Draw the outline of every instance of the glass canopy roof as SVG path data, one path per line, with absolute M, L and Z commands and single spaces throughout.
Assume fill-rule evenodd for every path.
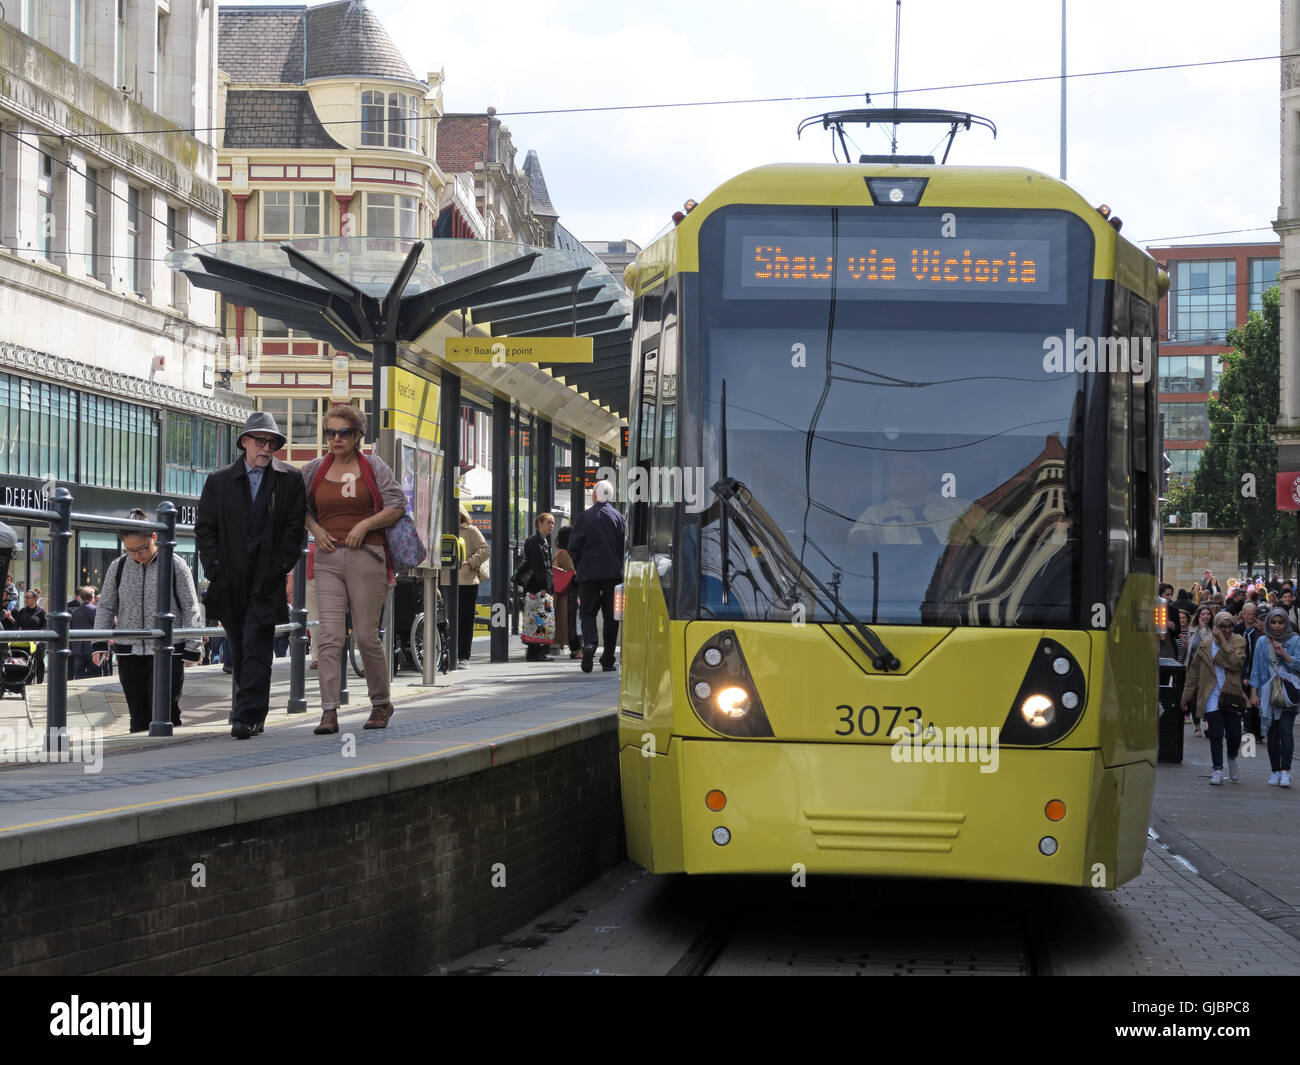
M 494 336 L 593 336 L 596 342 L 597 366 L 555 368 L 574 387 L 589 391 L 580 381 L 594 370 L 621 368 L 626 375 L 630 351 L 631 299 L 601 260 L 586 251 L 534 247 L 517 243 L 446 238 L 322 237 L 279 242 L 245 241 L 195 247 L 169 252 L 165 261 L 198 287 L 221 292 L 226 298 L 347 351 L 366 352 L 377 341 L 412 343 L 453 310 L 468 312 L 475 326 L 487 327 Z M 592 397 L 616 410 L 626 409 L 626 384 Z

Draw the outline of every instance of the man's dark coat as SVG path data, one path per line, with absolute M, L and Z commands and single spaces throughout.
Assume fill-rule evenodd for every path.
M 196 516 L 195 533 L 199 555 L 210 584 L 205 600 L 209 624 L 218 619 L 230 629 L 230 619 L 243 616 L 251 599 L 274 603 L 277 623 L 289 621 L 285 577 L 299 560 L 305 530 L 306 494 L 299 470 L 275 458 L 265 470 L 257 504 L 265 508 L 263 532 L 255 555 L 249 553 L 252 507 L 243 451 L 235 462 L 211 474 L 204 485 Z

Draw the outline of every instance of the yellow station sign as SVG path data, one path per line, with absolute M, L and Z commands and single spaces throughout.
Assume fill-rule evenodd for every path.
M 594 340 L 590 337 L 563 337 L 517 338 L 501 337 L 463 338 L 447 337 L 444 356 L 448 362 L 497 363 L 497 364 L 552 362 L 590 363 L 594 361 Z
M 382 427 L 431 441 L 436 446 L 440 446 L 440 388 L 438 383 L 397 367 L 389 367 L 384 369 L 384 403 Z

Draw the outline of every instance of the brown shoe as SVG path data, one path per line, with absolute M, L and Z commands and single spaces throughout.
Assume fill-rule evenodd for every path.
M 319 724 L 314 730 L 314 734 L 318 735 L 333 734 L 338 732 L 339 728 L 338 724 L 337 709 L 332 710 L 324 710 Z
M 372 713 L 363 726 L 364 729 L 378 729 L 385 728 L 394 711 L 393 705 L 389 702 L 372 708 Z

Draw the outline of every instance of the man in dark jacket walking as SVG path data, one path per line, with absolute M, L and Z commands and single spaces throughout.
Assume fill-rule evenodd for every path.
M 614 616 L 614 590 L 623 578 L 626 519 L 613 507 L 614 490 L 610 481 L 598 481 L 593 489 L 593 505 L 577 517 L 570 534 L 569 552 L 576 566 L 579 588 L 581 625 L 583 641 L 581 669 L 590 674 L 597 643 L 596 613 L 599 608 L 604 617 L 601 665 L 605 672 L 614 671 L 618 624 Z
M 202 492 L 195 525 L 197 548 L 210 582 L 205 599 L 209 623 L 218 619 L 224 627 L 236 691 L 231 736 L 240 740 L 261 733 L 268 713 L 275 624 L 289 621 L 284 579 L 299 559 L 305 533 L 306 496 L 300 471 L 273 456 L 287 442 L 270 413 L 259 411 L 250 415 L 236 445 L 243 450 L 236 462 L 209 475 Z
M 95 628 L 96 607 L 94 603 L 95 591 L 94 587 L 83 587 L 78 590 L 75 604 L 71 609 L 69 628 L 75 630 L 91 630 Z M 69 647 L 72 657 L 72 664 L 70 679 L 79 679 L 99 675 L 99 667 L 94 665 L 92 653 L 92 644 L 87 641 L 74 641 Z

